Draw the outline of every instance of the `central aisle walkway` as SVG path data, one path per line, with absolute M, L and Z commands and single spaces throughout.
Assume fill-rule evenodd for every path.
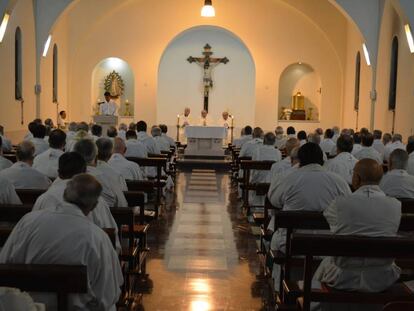
M 145 310 L 190 310 L 194 311 L 215 310 L 260 310 L 261 305 L 260 290 L 255 275 L 259 272 L 255 240 L 249 232 L 248 226 L 244 220 L 238 220 L 237 202 L 233 203 L 229 175 L 217 173 L 213 170 L 194 170 L 190 173 L 180 173 L 177 183 L 176 200 L 168 206 L 163 218 L 157 225 L 151 228 L 150 235 L 151 256 L 148 262 L 147 270 L 154 283 L 152 294 L 145 295 L 143 299 Z

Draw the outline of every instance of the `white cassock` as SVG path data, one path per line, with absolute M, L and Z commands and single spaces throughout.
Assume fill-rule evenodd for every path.
M 20 289 L 8 287 L 0 287 L 0 311 L 12 310 L 13 311 L 42 311 L 46 310 L 44 304 L 35 303 L 32 298 L 28 293 L 20 291 Z
M 121 293 L 120 288 L 123 282 L 123 278 L 117 254 L 107 234 L 87 218 L 77 206 L 65 202 L 59 206 L 56 211 L 43 210 L 32 212 L 24 216 L 14 228 L 0 254 L 0 263 L 49 264 L 78 265 L 87 265 L 88 285 L 88 294 L 69 295 L 69 310 L 91 310 L 91 305 L 97 302 L 100 310 L 116 310 L 115 305 Z M 35 301 L 46 303 L 48 310 L 56 310 L 56 299 L 54 294 L 32 294 Z
M 16 162 L 9 168 L 5 169 L 0 172 L 0 177 L 7 179 L 13 184 L 16 189 L 47 189 L 51 183 L 50 179 L 26 163 L 22 162 Z
M 281 152 L 272 145 L 260 145 L 255 151 L 252 158 L 253 161 L 273 161 L 278 162 L 282 160 Z M 251 170 L 250 181 L 252 183 L 270 183 L 271 175 L 270 171 L 262 170 Z M 250 199 L 250 204 L 255 205 L 264 206 L 265 196 L 260 196 L 256 195 L 254 191 L 249 191 Z
M 263 140 L 259 138 L 254 138 L 247 142 L 242 145 L 239 156 L 242 157 L 253 157 L 253 155 L 257 148 L 258 148 L 263 145 Z
M 240 148 L 246 143 L 252 140 L 252 135 L 243 135 L 239 138 L 234 140 L 233 143 L 235 147 Z
M 2 140 L 2 146 L 1 146 L 3 151 L 5 152 L 9 152 L 12 151 L 12 145 L 11 141 L 4 136 L 5 135 L 0 135 L 0 136 Z
M 395 169 L 385 174 L 382 179 L 380 185 L 381 190 L 388 196 L 396 198 L 414 199 L 414 176 L 408 174 L 407 170 Z
M 219 118 L 218 122 L 217 120 L 217 124 L 218 126 L 222 126 L 225 128 L 226 134 L 226 138 L 224 142 L 223 142 L 226 146 L 231 140 L 231 129 L 230 129 L 232 121 L 230 120 L 232 120 L 229 116 L 226 121 L 224 118 Z
M 128 204 L 120 184 L 115 181 L 115 179 L 109 178 L 105 175 L 99 170 L 95 167 L 91 166 L 87 166 L 87 173 L 95 177 L 100 184 L 101 184 L 103 189 L 101 194 L 105 201 L 109 207 L 128 207 Z
M 67 131 L 66 134 L 66 143 L 67 143 L 75 137 L 76 133 L 75 131 Z
M 107 179 L 111 181 L 112 184 L 118 184 L 122 191 L 128 191 L 128 188 L 125 179 L 122 175 L 122 174 L 112 168 L 108 163 L 104 161 L 98 160 L 97 163 L 97 167 L 96 165 L 97 170 L 101 172 Z
M 58 177 L 58 168 L 59 160 L 60 156 L 64 153 L 62 150 L 58 149 L 49 148 L 48 150 L 35 157 L 32 167 L 42 173 L 42 174 L 51 178 L 55 178 Z
M 287 156 L 286 158 L 280 161 L 273 164 L 270 171 L 270 181 L 272 181 L 273 176 L 279 175 L 280 174 L 286 171 L 292 167 L 291 159 L 290 156 Z
M 36 156 L 44 152 L 49 149 L 49 145 L 44 139 L 40 138 L 32 138 L 28 141 L 32 142 L 35 148 L 35 151 L 34 156 Z
M 124 156 L 118 153 L 114 153 L 111 157 L 108 163 L 109 166 L 120 174 L 121 174 L 124 179 L 127 180 L 144 180 L 144 175 L 143 177 L 142 171 L 140 167 L 137 163 L 127 160 Z
M 358 161 L 353 155 L 347 152 L 342 152 L 335 157 L 336 158 L 331 159 L 325 163 L 324 167 L 329 171 L 337 174 L 345 179 L 350 186 L 352 184 L 352 180 L 354 169 L 355 166 Z
M 332 139 L 326 138 L 321 141 L 320 146 L 323 152 L 326 153 L 330 154 L 332 151 L 336 146 L 335 142 Z
M 105 101 L 104 103 L 100 104 L 99 109 L 100 115 L 116 115 L 117 109 L 118 108 L 116 103 L 112 100 L 111 100 L 108 102 Z
M 401 142 L 399 141 L 394 142 L 390 143 L 385 146 L 384 155 L 384 161 L 388 162 L 390 156 L 393 151 L 397 149 L 406 150 L 406 146 Z
M 22 204 L 22 203 L 15 190 L 15 187 L 8 180 L 4 178 L 0 178 L 0 204 Z
M 174 139 L 169 136 L 165 133 L 162 133 L 162 137 L 169 143 L 170 147 L 175 147 L 176 145 L 176 143 Z
M 159 150 L 162 151 L 170 151 L 170 142 L 166 140 L 163 136 L 155 136 L 154 139 Z
M 146 146 L 141 142 L 135 139 L 130 139 L 126 141 L 126 145 L 127 151 L 126 149 L 125 157 L 129 157 L 146 158 L 148 157 L 148 154 Z
M 147 153 L 156 154 L 160 154 L 160 151 L 153 137 L 149 136 L 146 132 L 138 132 L 137 136 L 137 140 L 144 144 L 147 150 Z
M 185 142 L 186 140 L 185 131 L 185 127 L 193 125 L 192 122 L 190 115 L 186 117 L 187 116 L 182 115 L 181 117 L 180 115 L 180 123 L 179 134 L 180 142 Z
M 351 153 L 353 153 L 351 154 L 355 156 L 355 154 L 359 152 L 362 148 L 362 145 L 360 144 L 355 144 L 354 143 L 353 148 Z
M 384 157 L 385 147 L 381 139 L 374 139 L 374 141 L 372 146 L 381 156 L 383 160 Z
M 57 211 L 59 206 L 61 206 L 64 202 L 63 195 L 68 183 L 70 179 L 63 180 L 58 177 L 52 184 L 50 188 L 43 194 L 37 198 L 32 210 L 35 211 L 40 210 L 47 209 L 51 211 Z M 115 230 L 116 246 L 118 253 L 121 249 L 121 247 L 119 239 L 117 225 L 112 215 L 110 210 L 103 197 L 99 197 L 97 206 L 95 207 L 93 211 L 89 213 L 87 217 L 96 225 L 101 228 L 114 228 Z
M 285 148 L 285 143 L 286 145 L 287 138 L 283 135 L 278 134 L 277 136 L 276 134 L 275 146 L 280 150 Z
M 401 204 L 398 200 L 386 196 L 378 186 L 363 186 L 352 194 L 334 201 L 323 213 L 333 234 L 344 235 L 358 235 L 370 237 L 392 237 L 397 235 L 401 217 Z M 396 266 L 393 259 L 326 257 L 321 263 L 313 278 L 325 283 L 329 286 L 341 290 L 372 292 L 380 292 L 385 290 L 400 278 L 400 268 Z M 330 306 L 334 306 L 333 310 L 342 310 L 339 305 L 321 304 L 322 310 L 331 310 Z M 366 305 L 358 307 L 350 308 L 344 305 L 345 310 L 366 310 Z
M 125 141 L 126 139 L 126 131 L 124 130 L 120 130 L 119 129 L 118 134 L 117 136 Z
M 408 164 L 408 168 L 407 170 L 410 175 L 414 175 L 414 152 L 410 153 L 412 154 L 409 154 Z
M 361 150 L 357 152 L 354 154 L 355 158 L 359 160 L 364 159 L 371 159 L 377 161 L 381 166 L 383 163 L 383 159 L 381 155 L 372 147 L 370 147 L 362 146 Z
M 206 118 L 200 117 L 198 124 L 200 126 L 210 126 L 214 125 L 214 123 L 211 118 L 207 114 Z
M 317 164 L 311 164 L 300 168 L 283 177 L 275 180 L 275 185 L 271 184 L 268 195 L 268 198 L 274 207 L 287 211 L 299 211 L 303 210 L 310 211 L 323 211 L 330 205 L 332 201 L 338 197 L 352 194 L 350 188 L 346 181 L 341 177 L 331 172 L 326 171 L 323 167 Z M 277 229 L 272 237 L 271 244 L 271 249 L 285 251 L 286 233 L 286 229 Z M 280 265 L 273 265 L 273 277 L 277 288 L 279 287 L 280 279 Z
M 11 167 L 13 164 L 14 163 L 4 157 L 0 155 L 0 171 L 2 171 L 4 169 Z

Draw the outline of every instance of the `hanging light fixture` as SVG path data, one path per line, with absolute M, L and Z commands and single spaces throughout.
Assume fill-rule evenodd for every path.
M 201 10 L 201 16 L 204 17 L 215 17 L 215 10 L 212 4 L 212 0 L 205 0 L 204 3 L 204 5 Z

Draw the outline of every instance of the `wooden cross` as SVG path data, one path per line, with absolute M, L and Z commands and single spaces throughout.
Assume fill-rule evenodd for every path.
M 204 110 L 208 111 L 209 95 L 210 91 L 213 87 L 212 73 L 212 69 L 221 63 L 226 64 L 230 61 L 227 57 L 219 58 L 215 58 L 211 57 L 212 53 L 210 44 L 206 44 L 204 47 L 203 57 L 198 57 L 200 58 L 190 56 L 187 60 L 190 64 L 194 62 L 204 69 L 203 75 L 204 95 Z

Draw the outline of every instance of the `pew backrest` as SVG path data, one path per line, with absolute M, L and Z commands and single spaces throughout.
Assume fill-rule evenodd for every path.
M 39 196 L 40 196 L 48 190 L 44 189 L 16 189 L 16 192 L 23 204 L 34 204 Z

